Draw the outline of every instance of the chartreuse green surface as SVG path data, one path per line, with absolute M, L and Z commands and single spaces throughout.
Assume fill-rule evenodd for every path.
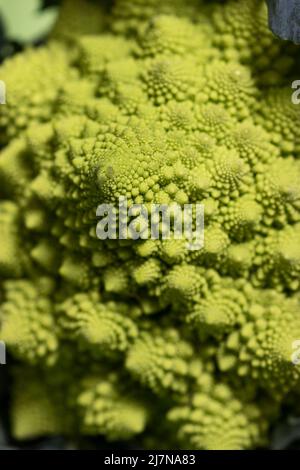
M 33 42 L 39 40 L 47 34 L 53 26 L 57 18 L 58 14 L 57 8 L 53 7 L 43 10 L 41 9 L 42 5 L 42 0 L 0 0 L 0 16 L 4 24 L 6 37 L 10 40 L 18 41 L 23 44 L 28 44 Z
M 300 338 L 299 278 L 300 272 L 300 108 L 291 103 L 291 84 L 300 50 L 274 38 L 268 29 L 265 2 L 254 0 L 229 1 L 224 4 L 194 0 L 116 0 L 111 12 L 83 0 L 65 1 L 60 17 L 47 46 L 27 51 L 5 62 L 0 71 L 8 91 L 7 105 L 1 107 L 0 204 L 0 273 L 2 278 L 1 337 L 20 365 L 13 371 L 11 418 L 15 438 L 23 439 L 53 433 L 102 435 L 109 440 L 129 440 L 147 448 L 246 449 L 267 444 L 270 426 L 279 415 L 291 392 L 299 390 L 300 368 L 292 363 L 293 343 Z M 189 252 L 185 240 L 100 241 L 96 237 L 96 207 L 102 203 L 117 203 L 119 196 L 127 196 L 129 203 L 205 204 L 205 249 Z

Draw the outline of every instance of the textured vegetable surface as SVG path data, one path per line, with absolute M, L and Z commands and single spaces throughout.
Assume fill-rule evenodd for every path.
M 66 0 L 49 44 L 6 61 L 0 70 L 1 79 L 7 83 L 8 104 L 1 107 L 0 204 L 0 274 L 2 279 L 0 336 L 18 364 L 13 371 L 12 430 L 19 440 L 47 434 L 71 434 L 101 435 L 110 440 L 126 440 L 148 448 L 244 449 L 264 446 L 268 441 L 270 428 L 285 406 L 292 406 L 299 391 L 300 368 L 292 363 L 293 343 L 300 338 L 299 278 L 300 271 L 300 108 L 291 103 L 291 84 L 299 69 L 299 48 L 279 41 L 268 30 L 266 4 L 258 0 L 230 0 L 224 3 L 193 0 L 115 0 L 113 9 L 81 0 Z M 98 240 L 96 236 L 96 209 L 100 203 L 117 203 L 119 196 L 127 196 L 129 203 L 205 204 L 205 249 L 190 252 L 185 240 Z

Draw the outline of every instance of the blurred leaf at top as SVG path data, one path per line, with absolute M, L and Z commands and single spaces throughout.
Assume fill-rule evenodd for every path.
M 40 0 L 0 0 L 0 13 L 4 25 L 6 38 L 11 41 L 16 41 L 22 43 L 32 43 L 44 37 L 51 29 L 55 22 L 58 12 L 58 7 L 52 6 L 42 10 L 44 3 Z

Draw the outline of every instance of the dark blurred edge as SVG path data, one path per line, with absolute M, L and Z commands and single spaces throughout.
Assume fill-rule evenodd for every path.
M 58 6 L 61 2 L 63 0 L 42 0 L 42 9 L 43 9 L 54 6 Z
M 270 27 L 274 34 L 285 40 L 290 40 L 297 44 L 300 44 L 300 0 L 267 0 L 268 5 L 269 9 L 269 23 Z

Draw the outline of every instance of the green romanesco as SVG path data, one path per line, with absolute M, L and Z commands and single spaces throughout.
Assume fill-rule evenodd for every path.
M 268 30 L 265 1 L 259 0 L 198 1 L 194 0 L 120 0 L 110 1 L 65 0 L 58 22 L 46 46 L 29 50 L 6 61 L 0 69 L 0 78 L 7 83 L 7 104 L 1 107 L 0 200 L 0 269 L 1 283 L 0 336 L 17 363 L 12 375 L 11 423 L 15 438 L 26 439 L 47 434 L 103 435 L 107 440 L 128 440 L 146 447 L 197 449 L 243 449 L 264 446 L 268 441 L 270 428 L 291 396 L 299 394 L 300 368 L 292 363 L 293 343 L 300 339 L 300 108 L 291 104 L 290 86 L 299 68 L 299 49 L 276 39 Z M 126 196 L 129 209 L 134 204 L 167 204 L 171 212 L 186 204 L 203 204 L 205 209 L 204 248 L 193 250 L 171 230 L 168 237 L 98 240 L 96 208 L 101 204 L 115 204 L 116 226 L 126 211 L 119 201 Z M 142 215 L 134 228 L 147 235 Z

